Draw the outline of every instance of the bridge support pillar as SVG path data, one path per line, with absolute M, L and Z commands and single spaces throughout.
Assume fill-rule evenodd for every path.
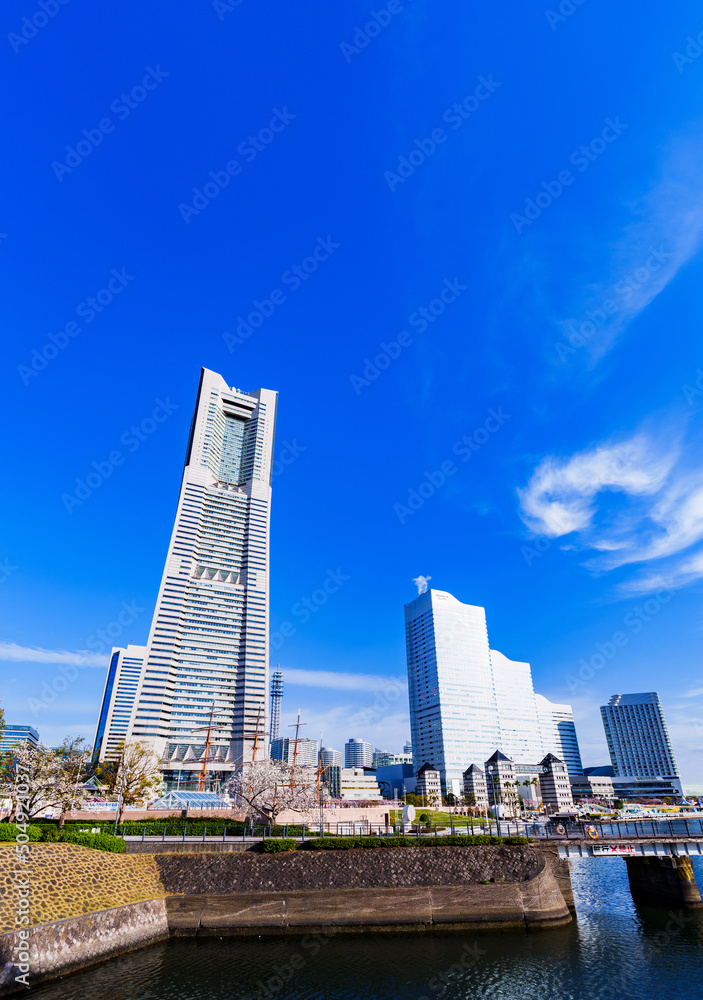
M 659 905 L 669 905 L 674 901 L 685 908 L 703 908 L 703 901 L 694 876 L 690 858 L 684 855 L 679 856 L 643 857 L 626 858 L 629 883 L 633 899 L 637 902 Z

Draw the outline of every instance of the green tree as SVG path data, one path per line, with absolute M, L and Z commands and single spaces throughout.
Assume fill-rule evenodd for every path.
M 125 809 L 129 806 L 158 795 L 163 783 L 163 778 L 159 768 L 159 761 L 152 745 L 144 741 L 123 741 L 115 748 L 116 758 L 98 766 L 95 772 L 97 777 L 106 787 L 109 794 L 118 797 L 119 805 L 118 823 L 123 820 Z

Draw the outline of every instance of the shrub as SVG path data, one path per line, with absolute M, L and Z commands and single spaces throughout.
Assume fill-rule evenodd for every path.
M 529 843 L 529 838 L 516 836 L 500 837 L 489 835 L 456 835 L 437 838 L 396 836 L 374 837 L 365 836 L 355 837 L 324 837 L 313 840 L 306 845 L 309 850 L 344 850 L 362 848 L 375 848 L 380 849 L 391 848 L 432 847 L 457 846 L 487 846 L 504 845 L 517 846 Z
M 296 849 L 296 840 L 288 838 L 267 838 L 261 842 L 261 849 L 263 853 L 278 853 L 290 851 Z
M 59 838 L 60 842 L 75 844 L 97 850 L 115 853 L 123 853 L 125 850 L 125 842 L 121 838 L 106 834 L 75 833 L 62 831 Z
M 18 834 L 26 834 L 30 842 L 37 842 L 41 840 L 41 827 L 34 825 L 28 825 L 23 829 L 18 831 L 16 823 L 8 823 L 2 822 L 0 825 L 0 842 L 6 842 L 15 841 Z

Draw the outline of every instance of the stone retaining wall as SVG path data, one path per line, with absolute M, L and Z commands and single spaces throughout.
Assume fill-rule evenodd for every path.
M 51 922 L 29 928 L 29 957 L 27 977 L 24 982 L 16 977 L 22 976 L 26 967 L 18 957 L 27 949 L 27 943 L 21 941 L 18 932 L 0 934 L 0 996 L 26 989 L 27 983 L 34 985 L 39 982 L 95 963 L 99 961 L 166 938 L 170 935 L 164 898 L 132 904 L 98 912 Z
M 523 883 L 536 877 L 544 866 L 544 856 L 532 846 L 506 846 L 454 846 L 385 848 L 346 850 L 303 850 L 271 855 L 248 852 L 233 854 L 192 853 L 178 854 L 158 853 L 154 858 L 165 892 L 185 895 L 354 889 L 432 887 L 481 884 Z

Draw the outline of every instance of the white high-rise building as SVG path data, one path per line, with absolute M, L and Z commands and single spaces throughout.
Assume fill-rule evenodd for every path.
M 583 768 L 571 705 L 553 703 L 540 694 L 535 694 L 543 746 L 565 763 L 570 778 L 579 778 L 583 776 Z
M 330 766 L 343 767 L 343 756 L 341 752 L 329 747 L 322 747 L 320 751 L 320 756 L 321 766 L 324 768 Z
M 129 644 L 126 648 L 113 647 L 108 668 L 102 702 L 94 739 L 93 760 L 99 762 L 116 758 L 116 747 L 126 739 L 134 713 L 140 678 L 146 656 L 146 646 Z
M 373 749 L 372 744 L 359 739 L 351 738 L 345 744 L 345 768 L 355 768 L 364 767 L 371 768 L 373 765 Z
M 130 736 L 153 742 L 164 763 L 164 770 L 188 780 L 183 771 L 202 771 L 207 728 L 212 720 L 209 772 L 224 772 L 252 757 L 255 741 L 260 756 L 266 755 L 268 683 L 269 550 L 272 457 L 277 393 L 263 388 L 248 394 L 229 386 L 220 375 L 203 368 L 191 427 L 176 516 L 150 634 Z
M 425 763 L 433 763 L 441 773 L 443 793 L 463 794 L 463 773 L 470 764 L 487 761 L 497 749 L 514 760 L 517 772 L 538 770 L 538 762 L 548 753 L 564 754 L 562 742 L 555 743 L 558 732 L 551 724 L 545 728 L 541 722 L 529 663 L 510 660 L 501 653 L 490 648 L 484 608 L 463 604 L 446 592 L 429 590 L 405 606 L 406 641 L 413 764 L 416 774 Z
M 660 777 L 676 777 L 679 773 L 658 694 L 654 692 L 613 695 L 608 704 L 600 708 L 607 743 L 615 777 L 651 778 Z
M 272 760 L 277 760 L 298 766 L 318 766 L 318 742 L 307 738 L 298 738 L 280 737 L 272 741 L 270 755 Z
M 499 652 L 491 649 L 490 655 L 497 706 L 500 731 L 500 742 L 497 746 L 516 763 L 535 763 L 543 757 L 543 745 L 537 709 L 536 697 L 533 687 L 530 664 L 526 662 L 512 661 Z

